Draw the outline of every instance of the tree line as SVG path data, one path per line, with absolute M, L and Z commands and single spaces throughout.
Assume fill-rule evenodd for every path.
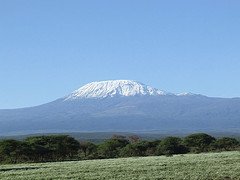
M 163 139 L 150 141 L 142 140 L 137 136 L 131 136 L 127 137 L 125 136 L 115 135 L 111 138 L 106 140 L 100 144 L 96 144 L 89 142 L 78 141 L 72 137 L 65 135 L 36 136 L 27 138 L 21 141 L 10 139 L 0 141 L 0 163 L 11 163 L 34 162 L 43 162 L 60 161 L 75 160 L 98 159 L 126 157 L 151 156 L 157 156 L 162 155 L 171 156 L 174 154 L 199 153 L 204 152 L 214 152 L 225 151 L 240 150 L 240 143 L 236 138 L 225 137 L 217 139 L 205 133 L 195 133 L 197 134 L 192 134 L 183 138 L 175 137 L 167 137 Z

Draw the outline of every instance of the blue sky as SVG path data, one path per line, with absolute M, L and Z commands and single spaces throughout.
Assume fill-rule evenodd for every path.
M 187 0 L 168 0 L 164 1 L 158 0 L 123 0 L 119 1 L 93 0 L 20 0 L 0 0 L 0 108 L 13 108 L 37 105 L 51 101 L 63 96 L 91 81 L 114 79 L 130 79 L 137 80 L 157 88 L 176 93 L 181 92 L 188 92 L 199 93 L 210 96 L 229 97 L 240 97 L 240 6 L 240 0 L 201 0 L 197 1 Z

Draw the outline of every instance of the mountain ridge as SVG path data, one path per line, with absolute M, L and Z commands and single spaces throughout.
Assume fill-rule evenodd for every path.
M 240 131 L 240 98 L 213 98 L 201 95 L 163 95 L 154 94 L 159 91 L 151 87 L 144 89 L 140 89 L 130 86 L 131 93 L 119 92 L 123 93 L 123 97 L 111 90 L 119 86 L 110 86 L 104 93 L 100 93 L 100 98 L 74 98 L 66 101 L 66 96 L 45 104 L 33 107 L 19 109 L 5 110 L 0 110 L 0 134 L 2 135 L 11 133 L 12 134 L 19 132 L 23 134 L 29 132 L 52 132 L 93 131 L 111 132 L 126 131 L 130 132 L 135 131 L 157 131 L 172 132 L 176 131 L 189 132 L 203 131 L 207 132 L 212 130 L 220 132 L 225 131 Z M 137 84 L 137 87 L 145 87 L 148 85 Z M 89 89 L 95 92 L 96 89 Z

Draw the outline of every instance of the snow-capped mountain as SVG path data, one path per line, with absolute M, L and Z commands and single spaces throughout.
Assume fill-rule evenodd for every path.
M 75 91 L 65 98 L 65 100 L 71 100 L 85 98 L 104 98 L 108 97 L 125 96 L 146 96 L 144 95 L 151 96 L 168 95 L 172 95 L 172 94 L 152 87 L 136 81 L 130 80 L 110 80 L 108 81 L 93 82 L 88 84 L 87 84 Z
M 100 131 L 104 132 L 109 131 L 113 132 L 120 131 L 144 131 L 177 132 L 191 132 L 202 131 L 207 132 L 211 131 L 220 132 L 240 132 L 240 98 L 214 98 L 188 93 L 172 94 L 135 81 L 127 80 L 114 80 L 110 81 L 92 82 L 84 86 L 64 97 L 49 103 L 34 107 L 9 110 L 0 110 L 0 135 L 11 134 L 22 134 L 44 132 L 55 132 Z

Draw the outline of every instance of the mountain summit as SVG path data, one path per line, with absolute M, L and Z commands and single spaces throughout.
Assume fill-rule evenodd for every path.
M 240 98 L 213 98 L 205 96 L 188 93 L 174 94 L 165 92 L 139 82 L 130 80 L 114 80 L 108 81 L 93 82 L 85 85 L 69 95 L 51 102 L 38 106 L 26 108 L 9 110 L 0 110 L 0 135 L 29 134 L 35 133 L 72 132 L 86 131 L 99 132 L 157 132 L 174 133 L 178 132 L 182 133 L 203 131 L 206 132 L 240 132 Z
M 151 96 L 168 95 L 172 94 L 152 87 L 136 81 L 130 80 L 108 80 L 110 81 L 105 81 L 95 82 L 89 83 L 78 89 L 65 98 L 65 100 L 71 100 L 85 98 L 103 98 L 110 97 L 129 96 L 141 96 L 146 95 Z

